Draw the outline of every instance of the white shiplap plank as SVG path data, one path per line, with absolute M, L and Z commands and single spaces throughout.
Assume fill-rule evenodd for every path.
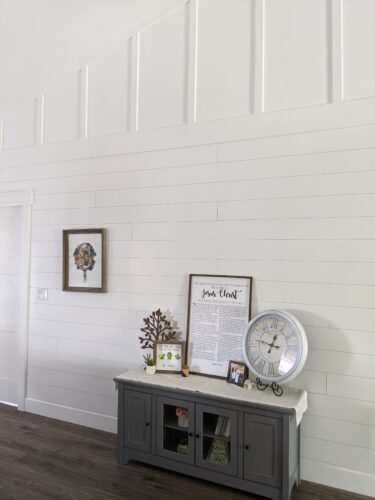
M 374 403 L 375 401 L 375 381 L 374 377 L 370 378 L 356 377 L 333 374 L 328 374 L 327 379 L 327 394 L 334 396 L 347 398 L 357 400 L 368 401 Z M 374 365 L 372 356 L 372 372 Z
M 354 446 L 349 445 L 321 439 L 306 437 L 302 437 L 301 442 L 301 457 L 306 459 L 313 460 L 324 463 L 332 464 L 347 468 L 352 470 L 356 470 L 372 474 L 374 470 L 373 466 L 375 459 L 375 451 L 371 449 Z
M 328 351 L 343 351 L 349 353 L 354 353 L 375 356 L 375 335 L 374 331 L 362 332 L 352 330 L 329 328 L 308 327 L 306 330 L 309 346 L 314 349 L 318 349 Z
M 338 421 L 334 419 L 306 415 L 303 420 L 301 432 L 303 436 L 315 439 L 320 439 L 364 448 L 375 449 L 375 426 L 366 425 L 342 421 Z
M 308 390 L 309 394 L 313 393 L 326 394 L 326 373 L 317 371 L 312 371 L 304 369 L 293 381 L 288 384 L 288 386 L 298 389 Z
M 304 239 L 317 240 L 363 240 L 374 239 L 374 218 L 362 218 L 346 217 L 344 218 L 297 219 L 286 219 L 239 221 L 200 222 L 139 224 L 135 223 L 133 227 L 133 239 L 138 240 L 196 240 L 227 239 L 246 240 L 267 239 L 274 240 L 285 239 L 300 240 Z
M 67 225 L 73 220 L 76 225 L 80 224 L 83 226 L 95 223 L 101 225 L 111 223 L 149 222 L 170 221 L 217 220 L 217 208 L 216 203 L 188 203 L 184 204 L 166 205 L 160 204 L 141 207 L 137 206 L 133 207 L 124 207 L 120 210 L 116 207 L 109 207 L 86 209 L 54 210 L 40 210 L 34 212 L 35 225 L 54 225 L 56 224 Z
M 161 204 L 167 199 L 169 203 L 213 201 L 218 200 L 222 201 L 298 197 L 349 195 L 357 193 L 369 193 L 369 187 L 375 183 L 375 171 L 365 171 L 361 172 L 351 172 L 283 177 L 273 178 L 245 179 L 241 181 L 227 181 L 178 185 L 172 187 L 164 186 L 143 188 L 100 190 L 99 184 L 96 198 L 98 206 L 117 206 L 151 204 Z M 372 198 L 368 196 L 370 207 L 372 206 Z M 334 207 L 336 199 L 332 197 L 331 202 Z M 257 218 L 265 218 L 259 213 Z M 358 215 L 363 214 L 363 207 Z M 287 215 L 288 201 L 285 210 Z M 357 215 L 355 211 L 349 215 Z M 345 212 L 339 215 L 345 215 Z
M 180 241 L 174 240 L 156 241 L 149 238 L 142 241 L 116 241 L 109 245 L 109 257 L 174 258 L 239 259 L 270 260 L 277 260 L 281 262 L 288 261 L 304 261 L 353 262 L 373 263 L 375 252 L 375 240 L 367 240 L 365 244 L 359 240 L 346 240 L 345 242 L 338 240 L 256 240 L 252 239 L 230 240 L 223 235 L 220 239 L 205 240 L 203 245 L 201 240 L 188 240 Z M 47 255 L 43 244 L 33 246 L 35 254 Z
M 38 335 L 29 334 L 28 339 L 28 348 L 34 351 L 38 351 L 46 353 L 56 353 L 57 349 L 57 343 L 56 339 L 51 338 Z
M 257 218 L 266 219 L 271 219 L 283 217 L 288 218 L 292 218 L 296 216 L 307 218 L 322 217 L 326 217 L 375 216 L 375 194 L 350 194 L 348 195 L 320 196 L 286 198 L 286 197 L 275 199 L 270 198 L 258 200 L 222 202 L 218 206 L 218 220 L 245 220 Z
M 368 262 L 364 263 L 355 262 L 319 261 L 316 262 L 308 259 L 299 261 L 293 260 L 291 255 L 291 260 L 282 259 L 278 260 L 236 259 L 220 259 L 218 262 L 218 271 L 223 274 L 232 274 L 257 276 L 257 280 L 268 281 L 279 281 L 299 283 L 299 282 L 322 283 L 364 285 L 375 285 L 375 263 Z M 337 251 L 337 258 L 340 256 Z
M 127 365 L 122 362 L 117 363 L 93 359 L 84 357 L 84 352 L 78 353 L 81 356 L 64 356 L 60 354 L 45 353 L 38 351 L 29 350 L 28 357 L 29 366 L 61 371 L 61 372 L 76 373 L 96 377 L 104 378 L 106 379 L 115 377 L 118 374 L 124 372 Z
M 280 135 L 272 138 L 272 144 L 266 140 L 258 138 L 233 142 L 222 143 L 218 145 L 218 161 L 230 161 L 273 156 L 288 156 L 344 150 L 367 148 L 373 148 L 374 125 L 359 127 L 359 128 L 328 130 L 325 128 L 317 131 L 306 133 L 299 133 L 297 141 L 295 135 L 291 136 Z
M 32 335 L 52 338 L 80 340 L 81 341 L 103 343 L 105 344 L 129 346 L 138 335 L 139 329 L 135 328 L 128 328 L 125 324 L 121 327 L 116 327 L 102 326 L 87 324 L 78 324 L 71 322 L 62 322 L 51 320 L 45 320 L 31 319 L 29 325 L 29 330 Z M 84 358 L 84 351 L 82 355 Z
M 359 285 L 329 284 L 301 282 L 293 282 L 270 280 L 265 281 L 257 279 L 254 283 L 253 293 L 254 299 L 259 301 L 264 300 L 277 302 L 281 301 L 306 304 L 331 305 L 341 307 L 356 307 L 374 309 L 375 286 Z
M 333 351 L 328 351 L 316 349 L 310 349 L 309 355 L 306 364 L 306 368 L 309 369 L 324 372 L 328 372 L 328 383 L 332 383 L 331 374 L 346 375 L 353 376 L 353 382 L 355 385 L 356 377 L 367 377 L 370 379 L 375 379 L 375 364 L 373 361 L 373 356 L 366 354 L 367 355 Z
M 78 307 L 113 309 L 120 310 L 129 310 L 130 296 L 125 293 L 111 293 L 95 294 L 95 296 L 91 296 L 88 294 L 84 294 L 77 292 L 72 292 L 68 293 L 48 287 L 48 304 L 50 305 Z M 38 303 L 38 288 L 30 288 L 30 303 Z M 59 284 L 61 279 L 59 275 L 58 281 Z M 41 278 L 43 278 L 44 274 L 40 274 Z
M 57 387 L 46 384 L 39 384 L 30 382 L 28 385 L 28 398 L 64 406 L 76 408 L 111 416 L 116 416 L 117 406 L 117 402 L 115 398 L 83 392 L 75 390 Z
M 116 397 L 115 391 L 113 389 L 113 380 L 84 375 L 79 375 L 75 373 L 69 373 L 65 371 L 60 371 L 53 369 L 42 368 L 30 366 L 28 370 L 28 379 L 30 383 L 39 384 L 45 384 L 46 382 L 54 387 L 68 389 L 84 392 L 89 394 L 100 395 L 112 398 Z
M 354 400 L 347 397 L 338 397 L 330 395 L 324 395 L 309 393 L 308 396 L 308 407 L 307 414 L 316 416 L 328 418 L 334 421 L 344 421 L 374 426 L 375 424 L 375 403 L 373 402 L 358 400 Z

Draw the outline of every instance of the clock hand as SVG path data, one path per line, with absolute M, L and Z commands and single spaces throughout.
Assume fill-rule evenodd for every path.
M 272 344 L 270 344 L 262 340 L 258 341 L 260 343 L 267 344 L 265 345 L 272 346 Z
M 270 347 L 268 351 L 269 355 L 271 352 L 272 348 L 279 349 L 280 349 L 280 346 L 272 345 L 274 344 L 270 344 L 269 343 Z

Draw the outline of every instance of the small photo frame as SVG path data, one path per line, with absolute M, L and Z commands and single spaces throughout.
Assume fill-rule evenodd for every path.
M 154 360 L 156 368 L 156 372 L 161 373 L 181 373 L 182 369 L 182 364 L 184 363 L 185 353 L 185 342 L 157 341 L 154 344 Z
M 100 293 L 105 292 L 105 229 L 74 229 L 74 230 L 63 230 L 63 284 L 62 288 L 64 291 Z
M 227 382 L 237 385 L 241 387 L 244 387 L 245 380 L 248 378 L 248 368 L 246 364 L 242 362 L 234 361 L 230 360 L 228 365 L 228 369 Z

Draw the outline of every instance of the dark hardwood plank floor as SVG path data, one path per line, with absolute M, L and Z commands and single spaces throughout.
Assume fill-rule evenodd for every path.
M 0 500 L 49 500 L 53 499 L 76 500 L 114 500 L 118 499 L 145 500 L 223 500 L 258 499 L 262 497 L 248 495 L 241 492 L 153 467 L 135 463 L 125 466 L 117 465 L 115 456 L 116 446 L 116 436 L 111 434 L 27 413 L 18 412 L 15 408 L 0 404 Z M 293 492 L 293 500 L 362 500 L 369 498 L 303 481 L 301 487 Z

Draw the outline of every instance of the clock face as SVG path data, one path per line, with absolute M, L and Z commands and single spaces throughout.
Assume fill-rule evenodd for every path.
M 248 325 L 248 329 L 244 337 L 244 342 L 243 346 L 244 354 L 248 367 L 255 377 L 266 382 L 286 382 L 292 380 L 302 369 L 306 359 L 307 353 L 307 342 L 305 333 L 303 328 L 299 321 L 289 313 L 282 311 L 271 310 L 265 311 L 256 316 Z

